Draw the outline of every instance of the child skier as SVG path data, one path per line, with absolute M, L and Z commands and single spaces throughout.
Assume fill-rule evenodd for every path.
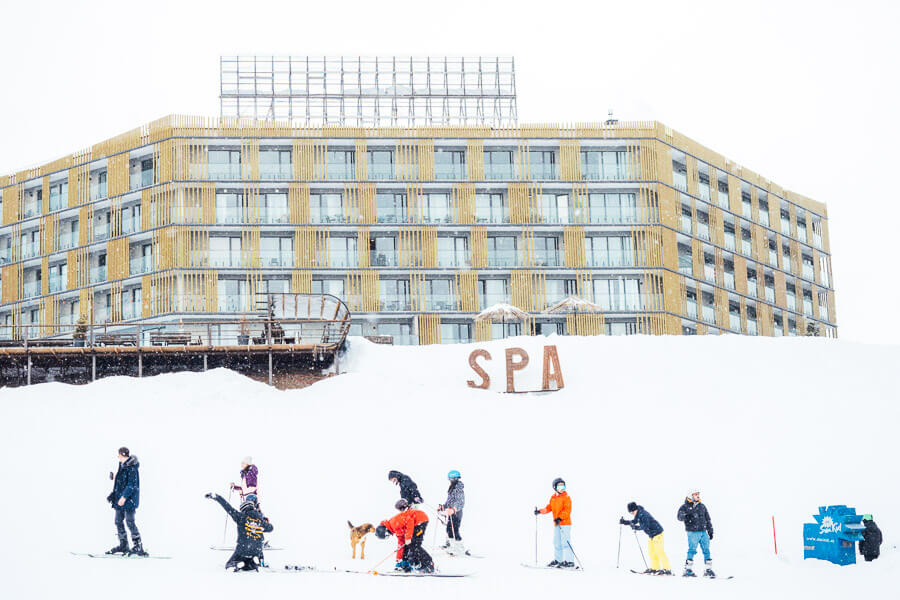
M 450 482 L 445 503 L 437 506 L 438 510 L 447 517 L 446 531 L 448 539 L 447 543 L 444 547 L 450 555 L 468 554 L 463 545 L 460 530 L 465 500 L 464 484 L 461 480 L 461 473 L 457 470 L 452 470 L 447 474 Z
M 130 554 L 140 556 L 148 556 L 142 546 L 140 534 L 135 522 L 135 513 L 139 505 L 140 492 L 139 471 L 139 462 L 136 456 L 131 456 L 129 449 L 123 446 L 118 451 L 118 457 L 119 465 L 115 476 L 110 472 L 110 478 L 114 480 L 114 488 L 107 498 L 115 512 L 115 521 L 119 542 L 117 546 L 109 550 L 106 554 Z M 131 533 L 132 543 L 132 549 L 128 545 L 128 539 L 125 527 L 126 523 Z
M 216 501 L 231 517 L 237 525 L 237 538 L 235 551 L 226 563 L 225 568 L 233 568 L 235 572 L 242 570 L 251 570 L 258 571 L 262 557 L 262 550 L 264 538 L 264 533 L 270 532 L 274 529 L 269 520 L 260 513 L 254 501 L 250 499 L 242 500 L 239 511 L 234 509 L 224 498 L 214 493 L 207 493 L 205 497 Z
M 574 554 L 570 543 L 571 531 L 571 518 L 572 502 L 566 491 L 566 482 L 561 478 L 555 478 L 552 483 L 554 493 L 551 497 L 547 506 L 542 509 L 535 508 L 534 515 L 552 513 L 554 524 L 554 559 L 546 566 L 561 568 L 574 568 Z
M 643 531 L 649 536 L 648 549 L 651 560 L 650 568 L 644 572 L 648 574 L 661 575 L 672 575 L 670 564 L 664 549 L 663 527 L 641 506 L 634 502 L 630 502 L 627 506 L 627 510 L 632 516 L 632 520 L 626 520 L 620 517 L 620 524 L 629 525 L 634 529 Z
M 390 470 L 387 478 L 396 485 L 399 485 L 401 498 L 406 500 L 411 505 L 420 504 L 423 502 L 416 483 L 408 476 L 396 470 Z
M 389 534 L 394 534 L 397 538 L 398 544 L 396 570 L 407 572 L 414 570 L 424 573 L 434 573 L 434 564 L 432 558 L 422 546 L 424 535 L 428 522 L 428 517 L 424 512 L 416 509 L 411 509 L 409 503 L 404 499 L 400 499 L 394 504 L 399 513 L 388 520 L 382 521 L 376 529 L 376 536 L 382 540 Z
M 238 491 L 243 501 L 249 493 L 258 496 L 258 468 L 253 462 L 252 457 L 247 456 L 242 459 L 240 474 L 241 484 L 231 483 L 231 489 Z
M 685 577 L 696 577 L 693 568 L 693 558 L 697 551 L 697 545 L 699 544 L 704 556 L 705 572 L 704 577 L 716 577 L 711 567 L 712 563 L 710 551 L 710 542 L 713 538 L 713 528 L 707 508 L 701 501 L 699 491 L 693 491 L 685 498 L 685 502 L 678 510 L 676 518 L 684 523 L 688 541 L 688 547 L 684 573 Z

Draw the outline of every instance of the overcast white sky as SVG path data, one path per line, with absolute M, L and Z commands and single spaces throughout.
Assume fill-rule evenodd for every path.
M 898 338 L 900 323 L 896 317 L 900 279 L 893 275 L 900 208 L 897 180 L 900 152 L 897 110 L 900 105 L 900 3 L 885 1 L 822 2 L 632 1 L 547 2 L 446 0 L 339 2 L 279 2 L 264 0 L 203 2 L 156 0 L 146 3 L 70 1 L 58 2 L 5 2 L 0 15 L 0 173 L 10 173 L 71 152 L 170 113 L 218 115 L 218 56 L 222 54 L 371 55 L 515 55 L 520 122 L 602 121 L 611 106 L 619 119 L 657 119 L 781 185 L 828 204 L 840 338 L 888 343 Z

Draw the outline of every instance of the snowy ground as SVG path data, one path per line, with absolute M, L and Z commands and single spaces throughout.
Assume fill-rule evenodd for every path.
M 408 594 L 432 598 L 588 596 L 675 598 L 844 598 L 894 590 L 900 559 L 896 549 L 900 405 L 896 375 L 900 347 L 859 345 L 815 339 L 756 339 L 729 337 L 518 338 L 514 343 L 528 350 L 532 363 L 516 377 L 517 389 L 539 388 L 542 345 L 556 342 L 566 382 L 563 392 L 541 395 L 497 394 L 505 383 L 503 351 L 512 342 L 394 349 L 355 339 L 342 367 L 350 372 L 303 390 L 280 392 L 225 370 L 140 379 L 112 378 L 81 387 L 56 384 L 0 390 L 0 455 L 4 462 L 0 509 L 6 518 L 0 539 L 4 598 L 36 598 L 293 597 L 310 594 L 371 599 Z M 398 490 L 385 479 L 389 469 L 400 469 L 416 478 L 428 505 L 443 501 L 448 469 L 460 469 L 467 488 L 464 539 L 484 560 L 435 557 L 441 571 L 478 573 L 467 579 L 395 579 L 353 574 L 232 574 L 221 570 L 228 554 L 207 549 L 223 539 L 224 512 L 202 494 L 226 491 L 247 453 L 260 467 L 261 504 L 276 528 L 269 540 L 286 550 L 268 553 L 270 562 L 366 568 L 388 555 L 394 543 L 369 536 L 366 561 L 351 562 L 346 521 L 375 523 L 391 515 Z M 700 488 L 717 530 L 712 546 L 717 572 L 737 576 L 731 582 L 639 577 L 627 571 L 644 567 L 632 532 L 624 530 L 620 570 L 615 568 L 620 516 L 629 500 L 641 502 L 666 527 L 666 551 L 678 572 L 684 559 L 685 534 L 674 516 L 687 490 Z M 874 514 L 886 537 L 881 560 L 847 567 L 802 560 L 802 523 L 825 504 L 847 504 Z M 113 513 L 105 502 L 117 447 L 126 444 L 140 458 L 142 486 L 138 522 L 148 551 L 175 557 L 167 561 L 98 560 L 69 556 L 69 551 L 101 552 L 116 544 Z M 519 564 L 534 561 L 534 506 L 546 504 L 554 476 L 565 477 L 573 500 L 573 544 L 587 571 L 582 573 L 529 570 Z M 475 346 L 491 350 L 492 391 L 469 390 L 467 356 Z M 551 559 L 551 519 L 545 515 L 538 524 L 540 561 Z M 778 524 L 779 556 L 772 555 L 771 515 Z

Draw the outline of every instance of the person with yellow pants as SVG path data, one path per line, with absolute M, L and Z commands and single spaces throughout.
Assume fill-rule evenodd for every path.
M 664 549 L 664 541 L 663 528 L 655 518 L 641 506 L 634 502 L 630 502 L 627 506 L 627 510 L 632 516 L 632 520 L 620 519 L 620 524 L 630 526 L 635 530 L 642 530 L 649 536 L 648 549 L 651 561 L 650 568 L 643 573 L 655 575 L 672 575 L 670 564 Z

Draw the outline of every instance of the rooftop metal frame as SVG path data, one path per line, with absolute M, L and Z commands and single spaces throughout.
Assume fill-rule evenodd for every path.
M 220 56 L 220 113 L 221 117 L 285 120 L 309 126 L 335 125 L 357 127 L 398 127 L 483 125 L 499 127 L 518 125 L 514 57 L 321 57 L 299 56 Z

